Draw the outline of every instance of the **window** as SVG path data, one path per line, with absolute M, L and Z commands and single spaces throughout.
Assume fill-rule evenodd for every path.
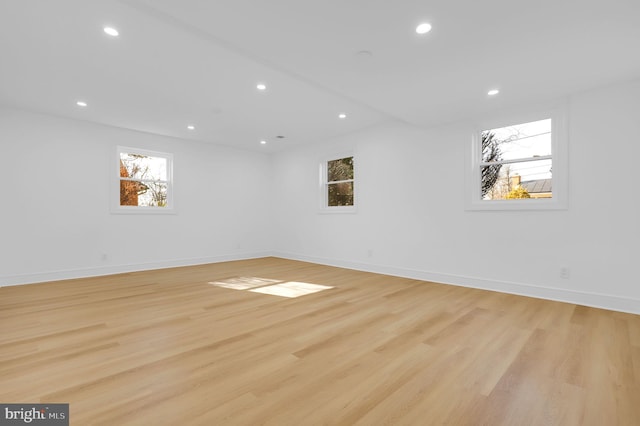
M 322 207 L 330 211 L 353 211 L 355 206 L 354 167 L 354 157 L 350 156 L 326 161 L 321 166 Z
M 117 154 L 117 182 L 114 198 L 117 198 L 115 211 L 127 213 L 173 213 L 172 172 L 172 155 L 170 154 L 125 147 L 118 147 Z
M 485 127 L 475 133 L 472 142 L 469 185 L 471 186 L 468 196 L 467 208 L 471 210 L 495 210 L 550 209 L 566 208 L 566 199 L 567 163 L 566 159 L 567 145 L 562 115 L 557 113 L 545 115 L 529 121 L 515 121 L 507 125 Z

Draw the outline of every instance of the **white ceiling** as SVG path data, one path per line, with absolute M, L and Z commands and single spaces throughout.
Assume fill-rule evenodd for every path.
M 0 5 L 0 104 L 15 107 L 164 135 L 272 152 L 300 144 L 317 142 L 391 120 L 399 120 L 426 127 L 464 119 L 531 102 L 541 102 L 599 86 L 640 77 L 640 0 L 315 0 L 1 0 Z M 414 33 L 417 23 L 429 21 L 434 29 L 424 37 Z M 101 31 L 106 24 L 118 28 L 120 36 L 112 39 Z M 502 91 L 496 98 L 486 95 L 492 87 Z M 269 85 L 266 92 L 256 91 L 258 81 Z M 82 98 L 90 105 L 81 109 L 74 103 Z M 341 111 L 349 115 L 344 121 L 337 118 Z M 186 128 L 188 123 L 197 126 L 193 132 Z

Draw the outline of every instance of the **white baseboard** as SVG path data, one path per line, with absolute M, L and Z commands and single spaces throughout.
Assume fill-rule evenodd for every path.
M 0 287 L 70 279 L 109 275 L 130 272 L 215 263 L 259 258 L 271 256 L 362 271 L 467 287 L 570 303 L 640 315 L 640 300 L 616 295 L 579 291 L 521 283 L 502 281 L 404 268 L 302 255 L 292 253 L 264 251 L 229 255 L 222 255 L 202 258 L 182 259 L 136 264 L 117 265 L 69 270 L 53 271 L 22 275 L 0 276 Z
M 181 259 L 135 264 L 114 265 L 68 270 L 50 271 L 38 273 L 6 276 L 0 276 L 0 287 L 52 281 L 118 274 L 123 273 L 186 266 L 191 266 L 212 263 L 259 258 L 272 256 L 272 252 L 254 252 L 229 255 L 223 255 L 199 258 Z
M 493 280 L 457 275 L 379 265 L 302 255 L 284 252 L 274 252 L 273 256 L 292 260 L 296 260 L 362 271 L 447 284 L 493 291 L 575 304 L 610 310 L 636 314 L 640 314 L 640 300 L 621 296 L 606 294 L 571 290 L 521 283 Z

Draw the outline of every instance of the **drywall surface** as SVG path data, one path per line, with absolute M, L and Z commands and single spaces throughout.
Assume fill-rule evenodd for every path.
M 276 154 L 274 158 L 276 240 L 274 249 L 281 256 L 373 271 L 535 296 L 640 313 L 640 284 L 636 271 L 640 237 L 639 202 L 636 193 L 640 147 L 640 82 L 636 81 L 576 95 L 563 102 L 568 115 L 569 141 L 569 207 L 565 210 L 533 211 L 465 211 L 465 159 L 473 126 L 465 122 L 426 131 L 403 124 L 390 124 L 310 147 Z M 351 214 L 324 214 L 319 211 L 319 164 L 330 155 L 350 152 L 356 157 L 357 212 Z M 563 267 L 568 274 L 561 278 Z
M 269 183 L 271 172 L 270 158 L 266 155 L 184 140 L 171 138 L 9 109 L 0 109 L 0 140 L 3 164 L 0 172 L 3 182 L 2 207 L 0 211 L 0 284 L 13 284 L 171 266 L 175 266 L 264 255 L 271 248 Z M 118 145 L 170 153 L 174 156 L 174 183 L 176 214 L 162 215 L 113 214 L 109 197 L 117 186 L 117 164 L 116 149 Z

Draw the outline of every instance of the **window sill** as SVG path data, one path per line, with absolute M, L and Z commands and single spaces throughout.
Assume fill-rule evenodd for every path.
M 146 207 L 132 207 L 128 208 L 124 207 L 111 208 L 111 214 L 132 215 L 177 215 L 177 212 L 175 208 L 168 208 Z
M 357 213 L 357 210 L 355 206 L 340 206 L 338 207 L 326 207 L 319 209 L 318 213 L 321 214 L 353 214 Z
M 464 209 L 468 211 L 529 211 L 552 210 L 567 210 L 568 208 L 567 203 L 556 200 L 544 199 L 532 199 L 523 201 L 513 200 L 490 200 L 474 202 L 469 203 Z

